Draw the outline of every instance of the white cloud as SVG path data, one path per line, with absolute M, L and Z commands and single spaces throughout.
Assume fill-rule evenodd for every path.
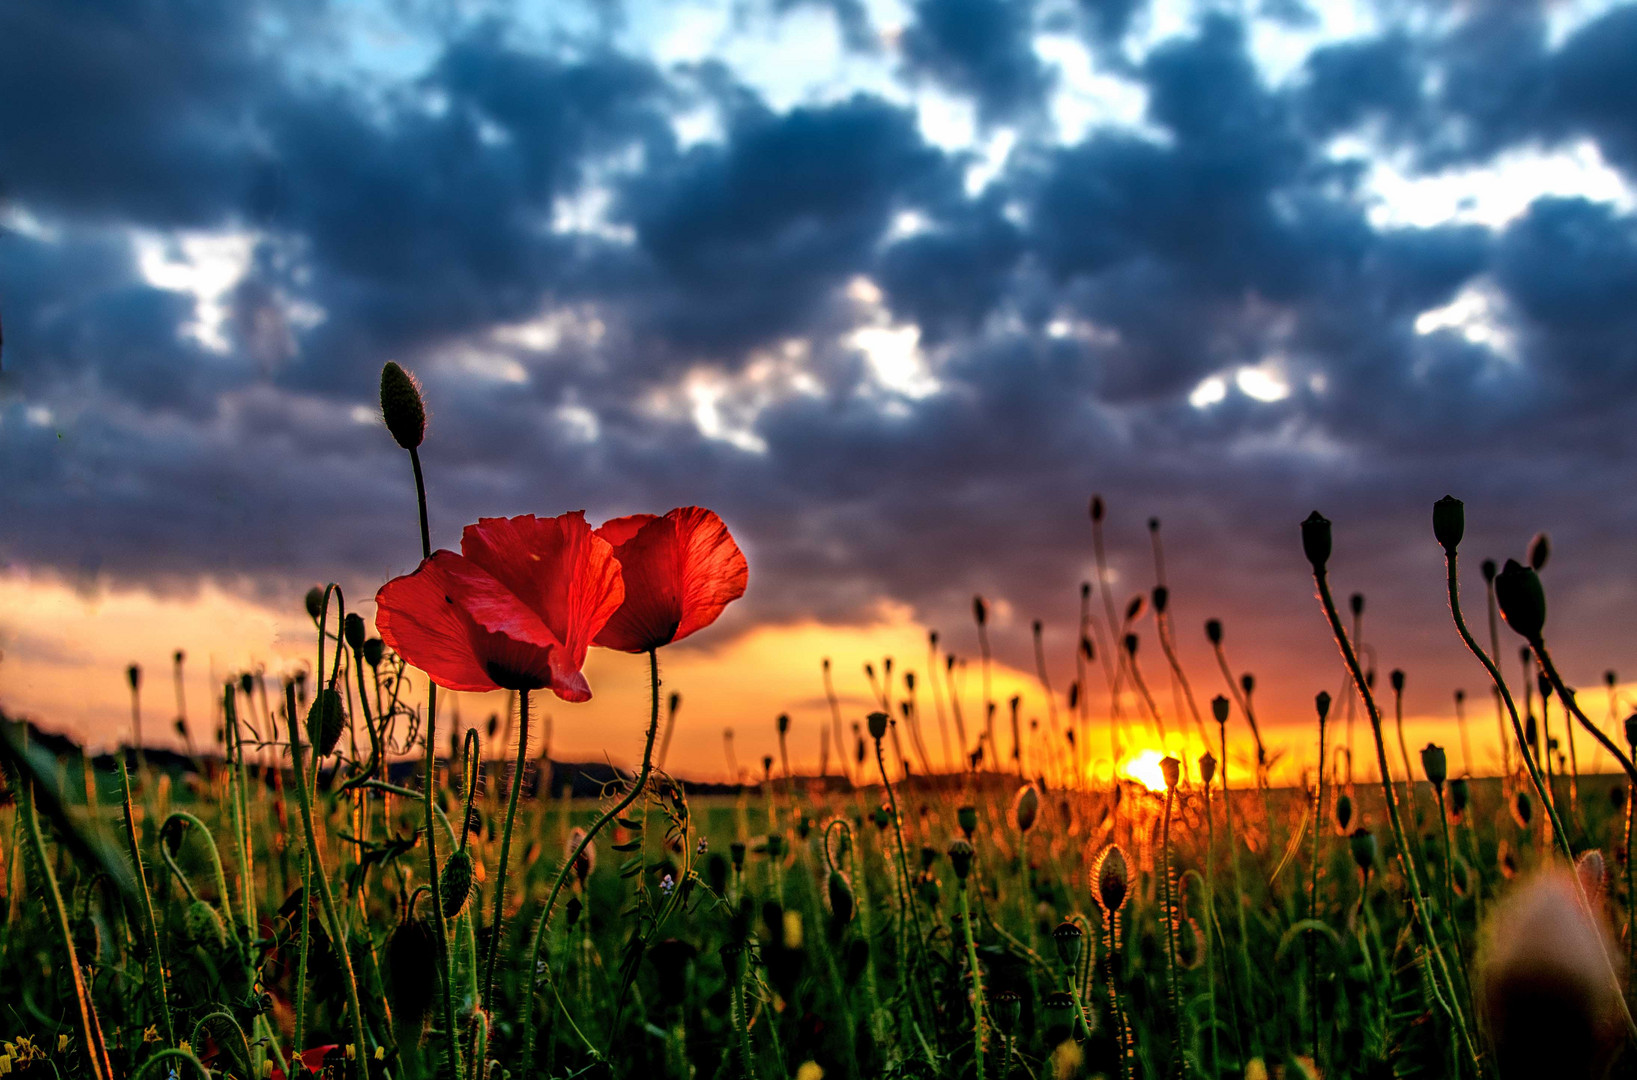
M 191 295 L 195 302 L 195 317 L 181 331 L 209 350 L 225 354 L 231 348 L 224 332 L 229 313 L 226 298 L 247 272 L 259 235 L 249 231 L 185 232 L 168 235 L 137 230 L 132 237 L 139 271 L 150 286 Z

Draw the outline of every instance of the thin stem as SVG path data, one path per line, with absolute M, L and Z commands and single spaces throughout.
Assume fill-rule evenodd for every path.
M 503 934 L 502 923 L 510 846 L 523 778 L 527 762 L 530 691 L 524 688 L 519 695 L 519 730 L 517 754 L 514 771 L 509 788 L 508 803 L 503 830 L 498 874 L 486 969 L 480 1002 L 486 1007 L 490 1004 L 498 955 Z
M 984 1022 L 983 993 L 977 953 L 971 923 L 971 914 L 965 881 L 960 881 L 959 887 L 963 932 L 973 989 L 974 1025 L 974 1056 L 977 1080 L 984 1080 L 983 1026 Z
M 144 918 L 143 927 L 148 938 L 145 943 L 148 959 L 157 977 L 157 990 L 156 994 L 167 1042 L 174 1045 L 176 1041 L 174 1026 L 168 1002 L 164 962 L 153 909 L 139 848 L 134 820 L 130 780 L 124 754 L 119 756 L 122 802 L 127 841 L 137 881 Z

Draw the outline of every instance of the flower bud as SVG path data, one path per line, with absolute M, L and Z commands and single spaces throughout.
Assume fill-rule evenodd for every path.
M 1135 633 L 1126 633 L 1123 638 L 1122 643 L 1125 651 L 1128 656 L 1135 656 L 1139 643 L 1139 636 Z
M 1520 790 L 1514 796 L 1512 808 L 1514 819 L 1521 828 L 1527 829 L 1532 819 L 1532 800 L 1528 792 Z
M 1391 687 L 1395 693 L 1402 693 L 1405 685 L 1405 675 L 1403 671 L 1395 668 L 1390 673 L 1389 679 Z
M 1081 951 L 1083 934 L 1081 927 L 1072 921 L 1064 920 L 1051 932 L 1060 963 L 1072 970 L 1078 962 Z
M 974 853 L 973 847 L 967 840 L 958 838 L 948 845 L 947 851 L 953 871 L 963 888 L 971 869 Z
M 890 717 L 884 712 L 876 711 L 868 714 L 867 719 L 868 730 L 872 738 L 879 742 L 887 734 Z
M 1091 876 L 1094 897 L 1106 918 L 1112 917 L 1121 910 L 1129 894 L 1131 883 L 1131 872 L 1128 860 L 1119 845 L 1111 844 L 1102 850 L 1092 867 Z
M 1142 615 L 1146 606 L 1146 597 L 1140 593 L 1133 596 L 1128 603 L 1125 614 L 1125 621 L 1129 623 L 1138 620 Z
M 1342 793 L 1335 799 L 1335 820 L 1339 831 L 1345 833 L 1351 821 L 1353 805 L 1351 798 L 1348 794 Z
M 1219 619 L 1211 618 L 1205 622 L 1205 633 L 1208 640 L 1213 646 L 1220 645 L 1223 639 L 1223 625 Z
M 1025 784 L 1018 791 L 1014 799 L 1012 809 L 1014 823 L 1019 831 L 1026 834 L 1034 825 L 1038 816 L 1040 805 L 1039 793 L 1033 784 Z
M 790 725 L 790 719 L 787 713 L 782 713 L 777 717 L 776 724 L 777 731 L 780 736 L 784 736 L 788 733 Z
M 974 596 L 973 601 L 973 610 L 975 621 L 980 628 L 986 624 L 988 611 L 986 601 L 980 596 Z
M 1540 532 L 1532 539 L 1528 551 L 1528 559 L 1530 567 L 1537 572 L 1543 569 L 1547 562 L 1550 554 L 1550 542 L 1546 533 Z
M 355 613 L 349 613 L 344 620 L 344 638 L 349 648 L 356 653 L 362 651 L 365 641 L 365 627 L 361 616 Z
M 1492 584 L 1497 576 L 1497 565 L 1493 559 L 1485 559 L 1481 564 L 1481 572 L 1486 584 Z
M 1202 783 L 1209 785 L 1213 780 L 1216 772 L 1217 760 L 1211 752 L 1208 750 L 1201 754 L 1198 760 L 1198 765 Z
M 1315 510 L 1301 524 L 1301 535 L 1304 553 L 1316 573 L 1324 570 L 1332 551 L 1331 523 Z
M 383 366 L 380 382 L 380 401 L 383 419 L 394 440 L 405 450 L 415 450 L 423 441 L 426 424 L 426 413 L 421 393 L 413 377 L 395 362 L 388 362 Z
M 1365 598 L 1362 593 L 1356 592 L 1350 596 L 1349 605 L 1351 613 L 1356 619 L 1362 615 L 1365 605 Z
M 378 669 L 384 657 L 385 648 L 384 641 L 377 637 L 370 637 L 364 642 L 362 653 L 365 662 L 373 669 Z
M 1448 790 L 1450 813 L 1459 819 L 1468 806 L 1470 794 L 1468 781 L 1462 777 L 1458 777 L 1449 781 Z
M 1216 695 L 1212 700 L 1211 705 L 1213 716 L 1219 724 L 1225 724 L 1229 718 L 1230 712 L 1230 701 L 1225 695 Z
M 829 906 L 834 921 L 838 924 L 846 924 L 852 920 L 856 907 L 853 890 L 850 881 L 844 873 L 838 870 L 830 870 L 827 882 L 827 894 Z
M 1515 632 L 1532 642 L 1540 638 L 1546 615 L 1546 602 L 1543 589 L 1536 571 L 1509 559 L 1495 581 L 1496 600 L 1502 615 Z
M 320 758 L 333 752 L 345 727 L 345 715 L 343 701 L 338 691 L 331 685 L 322 688 L 311 703 L 306 724 L 308 737 Z
M 745 860 L 746 850 L 746 844 L 742 841 L 734 841 L 730 843 L 730 856 L 733 867 L 736 872 L 742 872 Z
M 471 855 L 462 847 L 453 852 L 445 863 L 439 882 L 440 901 L 444 916 L 449 919 L 458 916 L 465 907 L 471 893 L 474 877 L 474 867 Z
M 1161 760 L 1160 767 L 1163 778 L 1168 791 L 1176 788 L 1180 781 L 1180 760 L 1169 755 Z
M 313 586 L 304 594 L 304 607 L 310 618 L 317 621 L 323 613 L 324 596 L 325 590 L 317 586 Z
M 1331 696 L 1326 691 L 1320 691 L 1315 698 L 1315 705 L 1319 721 L 1323 723 L 1327 718 L 1332 702 Z
M 957 810 L 957 823 L 969 841 L 975 831 L 977 826 L 977 812 L 975 806 L 968 804 L 960 806 Z
M 1441 747 L 1430 742 L 1421 750 L 1421 763 L 1427 779 L 1436 789 L 1441 789 L 1447 777 L 1447 760 L 1445 750 Z
M 1378 847 L 1376 837 L 1368 830 L 1362 827 L 1355 830 L 1349 837 L 1349 848 L 1355 864 L 1362 870 L 1368 871 L 1375 862 Z
M 1157 615 L 1165 613 L 1168 605 L 1169 591 L 1165 585 L 1156 585 L 1153 589 L 1151 595 L 1151 602 L 1154 610 Z
M 1435 538 L 1447 554 L 1454 555 L 1464 533 L 1464 505 L 1461 500 L 1447 495 L 1435 503 L 1433 509 L 1433 530 Z

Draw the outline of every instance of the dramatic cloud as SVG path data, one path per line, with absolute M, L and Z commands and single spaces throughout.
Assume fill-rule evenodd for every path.
M 7 348 L 0 400 L 0 560 L 77 583 L 191 590 L 207 580 L 266 597 L 336 576 L 360 596 L 415 557 L 406 467 L 372 416 L 380 363 L 399 359 L 423 377 L 434 414 L 425 453 L 438 541 L 478 514 L 587 508 L 593 516 L 702 501 L 722 511 L 751 553 L 752 589 L 725 630 L 810 617 L 857 624 L 892 603 L 960 638 L 974 590 L 995 599 L 1002 651 L 1027 667 L 1027 620 L 1048 618 L 1054 650 L 1068 656 L 1080 582 L 1091 574 L 1084 497 L 1109 497 L 1120 594 L 1153 584 L 1146 517 L 1158 515 L 1189 649 L 1206 614 L 1229 615 L 1248 662 L 1332 665 L 1294 543 L 1296 521 L 1316 504 L 1336 518 L 1342 588 L 1370 588 L 1384 666 L 1448 645 L 1426 508 L 1448 490 L 1469 498 L 1474 559 L 1517 551 L 1536 527 L 1553 529 L 1561 555 L 1549 573 L 1591 677 L 1609 664 L 1637 499 L 1626 463 L 1637 439 L 1637 8 L 1504 4 L 1330 8 L 995 1 L 690 3 L 664 12 L 567 5 L 557 17 L 419 15 L 399 8 L 119 0 L 91 7 L 24 0 L 0 8 L 0 287 Z M 1472 674 L 1441 652 L 1444 682 Z

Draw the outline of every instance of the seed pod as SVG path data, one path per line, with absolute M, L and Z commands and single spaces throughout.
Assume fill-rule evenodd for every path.
M 380 401 L 383 419 L 394 440 L 405 450 L 415 450 L 424 439 L 426 423 L 426 411 L 420 390 L 414 378 L 395 362 L 388 362 L 383 366 L 380 383 Z
M 1345 834 L 1351 821 L 1353 807 L 1351 798 L 1348 794 L 1342 793 L 1335 799 L 1335 818 L 1338 829 Z
M 876 711 L 867 715 L 867 725 L 869 733 L 874 740 L 879 741 L 885 737 L 891 718 L 884 712 Z
M 334 687 L 326 686 L 320 690 L 310 705 L 306 725 L 307 735 L 319 757 L 323 757 L 333 752 L 345 727 L 345 716 L 344 705 L 339 693 Z
M 1161 760 L 1160 765 L 1161 773 L 1168 791 L 1173 790 L 1177 787 L 1180 781 L 1180 760 L 1172 756 L 1167 756 Z
M 1156 585 L 1151 591 L 1151 603 L 1156 614 L 1164 614 L 1168 608 L 1169 589 L 1162 585 Z
M 782 736 L 787 734 L 790 726 L 790 719 L 787 713 L 780 713 L 776 721 L 776 726 L 778 734 Z
M 371 637 L 365 641 L 362 650 L 362 654 L 365 661 L 372 669 L 378 669 L 384 657 L 385 646 L 383 640 L 377 637 Z
M 1459 777 L 1449 781 L 1448 790 L 1450 811 L 1453 816 L 1458 819 L 1462 816 L 1469 802 L 1470 791 L 1468 782 L 1465 778 Z
M 963 888 L 971 869 L 974 853 L 972 845 L 966 840 L 957 838 L 948 845 L 947 851 L 952 867 L 957 879 L 961 883 Z
M 1146 597 L 1140 593 L 1133 596 L 1128 603 L 1125 613 L 1125 622 L 1129 623 L 1140 619 L 1146 607 Z
M 830 911 L 835 922 L 843 925 L 850 922 L 854 916 L 856 904 L 851 884 L 846 874 L 839 870 L 830 870 L 827 881 L 827 894 Z
M 1395 693 L 1402 693 L 1405 685 L 1405 673 L 1400 669 L 1395 669 L 1390 672 L 1389 680 L 1391 686 Z
M 1546 615 L 1546 601 L 1537 571 L 1509 559 L 1495 581 L 1496 600 L 1502 615 L 1513 630 L 1531 643 L 1540 638 Z
M 1355 863 L 1361 870 L 1369 870 L 1374 864 L 1378 848 L 1376 837 L 1368 830 L 1362 827 L 1355 830 L 1349 837 L 1349 849 Z
M 1003 1031 L 1009 1033 L 1015 1029 L 1021 1018 L 1021 998 L 1015 991 L 1001 989 L 989 995 L 989 1002 L 992 1008 L 996 1024 Z
M 1013 802 L 1012 813 L 1014 824 L 1020 832 L 1026 834 L 1034 825 L 1038 816 L 1040 804 L 1039 793 L 1033 784 L 1025 784 L 1017 792 Z
M 1321 723 L 1327 719 L 1332 701 L 1331 697 L 1326 691 L 1320 691 L 1315 698 L 1316 712 Z
M 1464 505 L 1462 501 L 1451 496 L 1445 496 L 1433 505 L 1433 530 L 1435 538 L 1447 554 L 1454 555 L 1464 533 Z
M 1315 510 L 1301 524 L 1301 535 L 1304 553 L 1315 571 L 1324 570 L 1332 551 L 1331 523 Z
M 365 627 L 361 616 L 355 613 L 349 613 L 344 620 L 343 626 L 344 638 L 347 644 L 355 653 L 362 651 L 365 640 Z
M 1514 818 L 1519 827 L 1525 829 L 1529 827 L 1532 817 L 1532 800 L 1528 792 L 1520 790 L 1515 795 L 1512 808 Z
M 471 894 L 474 876 L 474 863 L 467 849 L 458 849 L 450 855 L 444 866 L 439 881 L 441 907 L 446 918 L 456 917 L 462 912 Z
M 1079 960 L 1082 945 L 1083 931 L 1076 923 L 1064 919 L 1053 931 L 1052 936 L 1060 962 L 1072 971 Z
M 966 803 L 957 808 L 957 823 L 969 841 L 977 828 L 977 812 L 975 806 Z
M 979 627 L 983 627 L 987 621 L 988 610 L 985 600 L 980 596 L 974 596 L 973 601 L 973 609 L 975 621 Z
M 769 859 L 776 862 L 782 860 L 786 850 L 785 838 L 782 833 L 771 833 L 766 837 L 765 846 L 765 851 Z
M 742 872 L 745 860 L 746 846 L 743 841 L 732 841 L 730 845 L 730 855 L 733 867 L 736 872 Z
M 1216 773 L 1217 761 L 1213 754 L 1208 749 L 1197 759 L 1202 783 L 1208 786 L 1213 780 Z
M 1421 763 L 1427 779 L 1437 790 L 1443 788 L 1447 775 L 1447 758 L 1443 748 L 1430 742 L 1421 750 Z
M 1114 916 L 1121 910 L 1130 892 L 1132 874 L 1128 860 L 1118 844 L 1110 844 L 1102 850 L 1093 865 L 1091 875 L 1093 895 L 1106 918 Z
M 1220 645 L 1223 639 L 1223 625 L 1219 619 L 1211 618 L 1205 622 L 1205 633 L 1208 640 L 1214 647 Z
M 1135 656 L 1140 642 L 1139 636 L 1135 632 L 1125 634 L 1122 640 L 1122 644 L 1127 655 L 1130 656 Z
M 1547 562 L 1550 554 L 1550 541 L 1546 533 L 1540 532 L 1532 539 L 1528 551 L 1529 566 L 1537 572 L 1543 569 Z
M 1229 718 L 1230 712 L 1230 703 L 1227 697 L 1219 694 L 1213 697 L 1211 704 L 1213 716 L 1219 724 L 1225 724 Z

